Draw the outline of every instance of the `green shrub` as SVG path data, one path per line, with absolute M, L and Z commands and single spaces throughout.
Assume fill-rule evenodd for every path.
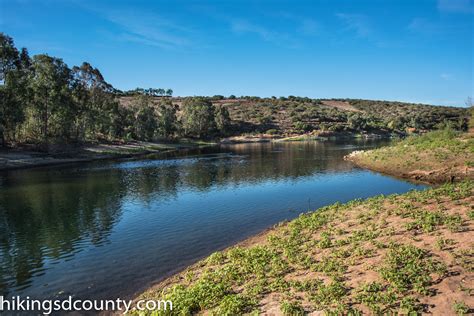
M 422 294 L 427 294 L 432 281 L 430 274 L 434 272 L 439 273 L 444 273 L 446 268 L 442 265 L 430 258 L 427 252 L 412 245 L 392 245 L 386 255 L 384 264 L 380 270 L 381 276 L 386 280 L 399 292 L 404 292 L 412 289 L 416 292 Z
M 385 286 L 380 283 L 376 282 L 372 282 L 367 284 L 362 285 L 358 290 L 357 288 L 356 300 L 361 303 L 365 305 L 373 312 L 377 314 L 380 314 L 393 304 L 394 304 L 397 298 L 396 294 L 391 289 L 387 289 Z
M 453 309 L 456 314 L 459 315 L 466 315 L 468 314 L 470 310 L 469 306 L 468 306 L 463 302 L 455 302 L 453 305 Z
M 273 135 L 278 134 L 278 130 L 276 129 L 270 129 L 266 131 L 266 135 L 267 134 Z
M 283 314 L 283 315 L 290 316 L 302 316 L 306 314 L 303 307 L 297 302 L 285 301 L 283 301 L 280 306 L 280 309 Z
M 241 295 L 236 294 L 232 294 L 224 297 L 220 302 L 218 306 L 213 313 L 214 315 L 223 316 L 227 316 L 240 315 L 250 311 L 256 305 L 250 299 Z

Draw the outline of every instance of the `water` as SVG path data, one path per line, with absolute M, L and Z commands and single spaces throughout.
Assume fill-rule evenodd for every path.
M 38 298 L 49 298 L 73 295 L 79 298 L 126 298 L 191 263 L 215 251 L 223 248 L 284 220 L 296 217 L 299 213 L 338 201 L 342 202 L 382 194 L 399 193 L 423 187 L 360 169 L 343 160 L 343 156 L 354 150 L 378 146 L 380 142 L 352 141 L 348 142 L 310 142 L 250 144 L 229 145 L 158 156 L 149 159 L 86 164 L 0 173 L 0 294 L 9 296 L 20 295 Z

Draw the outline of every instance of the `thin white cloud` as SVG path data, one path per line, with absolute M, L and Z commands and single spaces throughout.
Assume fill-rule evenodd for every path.
M 289 47 L 297 47 L 298 45 L 297 41 L 286 33 L 271 30 L 265 27 L 248 21 L 244 19 L 231 19 L 231 30 L 236 34 L 244 34 L 246 33 L 255 34 L 265 41 L 271 42 L 275 44 L 282 45 Z
M 134 34 L 128 33 L 122 33 L 114 36 L 116 40 L 141 44 L 149 46 L 159 47 L 160 48 L 171 49 L 175 48 L 175 45 L 168 44 L 162 41 L 152 40 L 142 36 Z
M 438 10 L 442 12 L 451 13 L 474 13 L 474 1 L 472 0 L 438 0 L 437 5 Z
M 442 73 L 441 75 L 440 73 L 440 78 L 444 80 L 449 81 L 453 80 L 454 78 L 453 74 L 449 73 Z
M 78 4 L 84 8 L 94 12 L 102 18 L 118 27 L 119 32 L 114 31 L 114 36 L 116 40 L 127 41 L 169 49 L 192 45 L 191 39 L 194 32 L 178 23 L 167 19 L 161 15 L 151 11 L 137 10 L 133 8 L 107 8 L 100 5 L 100 2 L 94 4 L 85 1 Z
M 106 13 L 107 20 L 119 26 L 125 32 L 120 36 L 124 39 L 129 39 L 136 42 L 140 42 L 144 44 L 166 48 L 171 48 L 190 45 L 190 40 L 185 36 L 187 31 L 180 26 L 170 22 L 157 15 L 150 13 L 145 14 L 143 13 L 119 11 L 114 11 Z
M 318 34 L 320 31 L 320 27 L 319 23 L 314 20 L 309 18 L 304 18 L 306 19 L 302 19 L 301 24 L 300 31 L 304 33 L 309 35 Z
M 313 35 L 321 33 L 321 24 L 317 21 L 312 18 L 291 13 L 286 12 L 279 12 L 272 14 L 275 18 L 281 19 L 282 18 L 290 21 L 296 24 L 296 31 L 297 31 L 306 35 Z
M 442 30 L 441 26 L 431 21 L 424 18 L 417 17 L 412 20 L 408 26 L 408 30 L 416 32 L 421 33 L 437 33 Z
M 408 30 L 412 32 L 427 35 L 433 35 L 440 36 L 438 35 L 456 34 L 461 31 L 467 27 L 465 25 L 452 23 L 448 24 L 440 20 L 430 20 L 425 18 L 415 17 L 410 23 L 407 27 Z
M 384 35 L 382 31 L 377 29 L 373 26 L 372 22 L 369 16 L 363 14 L 353 13 L 336 13 L 335 16 L 339 19 L 343 26 L 342 31 L 353 33 L 357 39 L 362 40 L 375 46 L 382 49 L 387 49 L 400 48 L 404 46 L 403 42 L 392 37 L 388 37 Z M 339 40 L 344 43 L 345 43 L 345 40 Z
M 234 33 L 254 33 L 258 35 L 263 39 L 268 41 L 272 41 L 277 37 L 277 33 L 271 31 L 266 28 L 256 24 L 251 23 L 248 21 L 241 19 L 237 20 L 233 20 L 231 23 L 231 28 Z
M 372 30 L 368 21 L 367 16 L 360 14 L 337 13 L 336 16 L 343 22 L 346 27 L 346 29 L 354 31 L 358 37 L 367 38 L 372 34 Z

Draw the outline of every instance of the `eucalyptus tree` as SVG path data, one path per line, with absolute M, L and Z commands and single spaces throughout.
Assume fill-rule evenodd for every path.
M 27 97 L 27 73 L 29 69 L 29 57 L 26 49 L 22 49 L 21 56 L 15 46 L 13 39 L 3 33 L 0 33 L 0 140 L 2 147 L 9 141 L 14 141 L 19 127 L 24 120 L 25 101 Z
M 31 90 L 30 105 L 32 110 L 34 122 L 36 123 L 40 141 L 45 148 L 48 148 L 50 138 L 58 138 L 69 139 L 71 136 L 71 126 L 73 126 L 76 109 L 75 104 L 72 99 L 71 88 L 72 75 L 71 71 L 61 59 L 44 55 L 35 55 L 32 61 L 32 70 L 29 77 L 28 83 Z
M 81 66 L 74 66 L 72 70 L 73 80 L 73 92 L 75 99 L 78 104 L 78 115 L 76 118 L 76 128 L 78 140 L 90 137 L 94 139 L 98 137 L 99 134 L 111 136 L 111 126 L 113 116 L 118 114 L 114 92 L 114 88 L 108 83 L 105 80 L 99 69 L 95 68 L 85 61 Z
M 199 138 L 209 136 L 212 131 L 215 130 L 214 107 L 212 103 L 208 99 L 200 97 L 195 97 L 191 98 L 187 98 L 183 103 L 183 110 L 181 119 L 182 127 L 186 136 L 196 137 Z
M 158 107 L 158 129 L 159 135 L 168 138 L 177 130 L 178 126 L 177 127 L 176 107 L 172 104 L 171 100 L 162 100 Z
M 29 55 L 28 49 L 23 47 L 20 51 L 19 57 L 20 63 L 20 68 L 26 71 L 27 70 L 29 70 L 31 66 L 31 59 Z
M 230 125 L 231 121 L 229 113 L 227 109 L 224 105 L 221 105 L 216 107 L 215 114 L 215 120 L 216 126 L 219 131 L 221 134 L 225 134 L 228 132 Z
M 133 103 L 133 107 L 135 108 L 136 112 L 135 116 L 134 129 L 135 137 L 141 140 L 145 140 L 150 141 L 154 138 L 158 125 L 155 110 L 151 105 L 151 101 L 149 95 L 143 94 L 136 97 Z

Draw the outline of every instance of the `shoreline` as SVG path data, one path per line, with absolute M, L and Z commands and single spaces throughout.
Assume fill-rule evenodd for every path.
M 158 288 L 170 285 L 174 282 L 187 271 L 197 268 L 203 261 L 211 255 L 205 255 L 196 259 L 191 263 L 177 268 L 156 280 L 147 286 L 144 286 L 142 290 L 139 290 L 128 296 L 135 303 L 141 294 L 148 291 L 152 291 Z M 228 246 L 223 247 L 214 251 L 213 253 L 229 251 L 234 248 L 243 247 L 249 247 L 261 244 L 273 232 L 278 228 L 289 223 L 289 220 L 280 222 L 257 233 L 249 236 Z
M 391 139 L 390 135 L 368 134 L 346 134 L 330 133 L 321 135 L 305 134 L 283 137 L 272 135 L 242 135 L 229 137 L 214 141 L 209 142 L 197 140 L 170 142 L 143 142 L 137 141 L 126 143 L 112 143 L 86 144 L 79 146 L 64 146 L 64 149 L 60 149 L 55 152 L 47 153 L 31 150 L 19 148 L 7 149 L 0 149 L 0 172 L 15 170 L 36 168 L 81 163 L 85 163 L 104 160 L 115 160 L 146 157 L 150 155 L 209 146 L 259 143 L 282 142 L 305 141 L 327 141 L 345 139 L 365 139 L 369 140 L 378 139 Z
M 53 153 L 45 153 L 31 150 L 13 149 L 4 149 L 0 150 L 0 172 L 4 172 L 14 170 L 28 169 L 80 163 L 89 163 L 89 162 L 110 160 L 110 161 L 145 157 L 149 155 L 166 153 L 178 151 L 217 145 L 217 143 L 191 142 L 173 143 L 135 142 L 123 144 L 108 144 L 86 145 L 67 149 Z
M 274 238 L 288 238 L 290 231 L 294 230 L 294 226 L 300 226 L 294 222 L 305 222 L 305 218 L 325 218 L 327 214 L 330 218 L 338 219 L 343 226 L 350 227 L 354 224 L 347 226 L 345 220 L 348 221 L 345 214 L 351 214 L 352 219 L 359 218 L 362 214 L 364 218 L 374 211 L 364 211 L 361 206 L 377 204 L 385 204 L 391 197 L 395 200 L 417 200 L 422 196 L 434 196 L 437 204 L 440 197 L 443 205 L 454 204 L 456 209 L 447 208 L 447 216 L 455 218 L 459 213 L 459 204 L 468 205 L 474 202 L 472 194 L 465 194 L 452 200 L 445 195 L 444 190 L 464 190 L 459 188 L 459 184 L 450 184 L 448 189 L 444 186 L 431 188 L 426 191 L 415 191 L 387 196 L 378 196 L 358 201 L 352 201 L 342 204 L 333 204 L 308 212 L 303 212 L 295 219 L 281 222 L 258 233 L 250 236 L 238 242 L 199 259 L 193 263 L 177 269 L 168 275 L 161 278 L 155 283 L 148 286 L 142 291 L 131 296 L 134 302 L 143 299 L 170 299 L 173 295 L 175 286 L 192 286 L 192 282 L 200 282 L 199 278 L 208 272 L 213 273 L 217 269 L 227 264 L 232 252 L 238 253 L 270 247 Z M 469 256 L 466 252 L 468 248 L 455 248 L 452 243 L 456 237 L 455 244 L 461 247 L 468 247 L 472 242 L 472 232 L 474 228 L 471 220 L 463 219 L 463 228 L 456 226 L 448 229 L 439 227 L 442 231 L 435 244 L 431 234 L 425 234 L 422 228 L 418 227 L 411 228 L 409 222 L 402 216 L 402 223 L 407 228 L 399 228 L 405 232 L 393 231 L 387 235 L 378 233 L 374 236 L 389 236 L 387 237 L 375 237 L 375 239 L 395 237 L 397 246 L 410 247 L 412 241 L 424 253 L 428 241 L 431 247 L 442 247 L 435 250 L 436 254 L 426 252 L 426 262 L 420 264 L 428 265 L 432 257 L 445 260 L 445 256 L 437 253 L 441 251 L 451 252 L 454 257 L 462 255 Z M 427 285 L 430 289 L 435 288 L 435 293 L 440 287 L 444 294 L 449 296 L 448 301 L 443 295 L 427 296 L 417 295 L 413 306 L 407 306 L 412 311 L 435 313 L 440 312 L 445 314 L 451 312 L 453 303 L 468 301 L 466 294 L 460 289 L 474 280 L 474 274 L 462 270 L 473 268 L 448 265 L 450 272 L 455 271 L 452 275 L 448 272 L 438 271 L 430 271 L 438 275 Z M 281 293 L 276 296 L 271 295 L 263 300 L 258 306 L 263 308 L 263 314 L 281 315 L 280 307 L 277 303 L 285 301 L 285 294 Z M 359 263 L 355 263 L 355 268 L 348 269 L 346 273 L 352 274 L 360 268 L 366 269 L 370 271 L 357 272 L 356 275 L 360 274 L 369 276 L 372 281 L 376 269 L 371 271 L 371 266 L 366 264 L 365 260 L 372 262 L 375 258 L 371 255 L 367 258 L 358 258 Z M 351 288 L 355 287 L 352 279 L 341 275 L 336 270 L 321 277 L 325 285 L 333 276 L 337 279 L 342 278 L 351 284 Z M 385 251 L 387 246 L 380 246 L 384 243 L 391 244 L 387 241 L 374 240 L 369 236 L 365 245 L 372 244 L 380 245 L 376 249 Z M 328 250 L 336 252 L 340 250 L 332 247 L 340 247 L 337 237 L 331 236 L 331 241 Z M 373 314 L 375 311 L 356 302 L 348 305 L 357 304 L 358 310 L 365 314 Z M 309 276 L 309 283 L 315 276 L 313 271 L 306 271 L 301 274 L 299 272 L 297 278 Z M 473 181 L 460 184 L 468 187 L 468 191 L 473 192 Z M 307 312 L 309 301 L 303 299 L 303 304 L 299 306 Z M 330 308 L 318 309 L 310 313 L 322 311 L 336 311 Z M 399 220 L 389 219 L 388 224 L 397 225 Z M 364 286 L 363 280 L 354 276 L 360 286 Z M 459 288 L 453 289 L 453 282 L 459 282 Z M 200 311 L 206 313 L 210 310 L 215 311 L 214 307 Z M 353 264 L 354 258 L 348 257 L 349 265 Z M 435 207 L 432 202 L 423 206 Z M 196 281 L 188 281 L 191 274 Z M 439 246 L 440 241 L 448 244 L 444 246 Z M 388 228 L 380 228 L 380 231 L 389 230 Z M 322 257 L 321 264 L 328 258 Z M 383 264 L 382 260 L 375 265 Z M 344 260 L 338 263 L 344 265 Z M 328 266 L 329 272 L 333 269 Z M 241 312 L 246 314 L 249 310 Z M 267 302 L 267 300 L 273 301 L 277 302 Z M 356 247 L 360 248 L 357 242 Z M 222 256 L 228 259 L 221 259 Z M 316 272 L 319 278 L 320 273 Z M 326 248 L 326 246 L 316 246 Z M 217 311 L 221 307 L 217 306 Z M 324 223 L 321 228 L 325 227 Z
M 309 235 L 299 242 L 312 244 L 307 248 L 303 247 L 301 256 L 313 255 L 315 268 L 307 269 L 297 265 L 292 268 L 301 271 L 296 275 L 283 273 L 283 282 L 296 293 L 288 296 L 288 290 L 263 290 L 254 300 L 246 294 L 246 287 L 253 288 L 253 280 L 256 276 L 254 271 L 249 271 L 244 285 L 239 281 L 222 281 L 232 294 L 220 293 L 220 300 L 196 305 L 187 301 L 178 311 L 209 312 L 221 312 L 231 310 L 236 314 L 252 312 L 255 308 L 264 313 L 279 314 L 284 313 L 286 303 L 299 312 L 318 311 L 349 311 L 354 307 L 365 314 L 395 311 L 412 312 L 452 313 L 453 309 L 469 301 L 471 288 L 466 292 L 462 289 L 474 280 L 473 267 L 465 261 L 473 253 L 468 251 L 472 241 L 474 214 L 472 210 L 473 196 L 473 178 L 471 172 L 459 173 L 454 177 L 448 172 L 450 185 L 438 186 L 446 180 L 446 169 L 438 168 L 426 173 L 430 177 L 420 177 L 415 173 L 405 173 L 400 169 L 392 169 L 390 173 L 381 168 L 355 162 L 353 158 L 362 152 L 354 152 L 344 158 L 363 168 L 398 178 L 434 185 L 431 189 L 389 196 L 375 197 L 365 200 L 331 205 L 303 214 L 291 221 L 284 221 L 197 261 L 171 274 L 134 296 L 134 300 L 158 298 L 188 298 L 192 301 L 196 292 L 210 278 L 211 282 L 220 282 L 221 274 L 230 269 L 237 269 L 248 261 L 240 262 L 234 253 L 251 256 L 246 260 L 253 260 L 252 252 L 268 248 L 277 254 L 290 244 L 284 243 L 279 247 L 272 246 L 272 240 L 300 239 L 305 230 L 291 236 L 291 231 L 307 223 L 306 218 L 315 219 L 318 230 L 311 229 Z M 412 269 L 427 266 L 416 273 L 425 275 L 423 290 L 416 290 L 417 277 L 401 286 L 396 275 L 406 267 L 387 267 L 394 276 L 381 273 L 376 266 L 389 266 L 391 255 L 410 256 L 412 251 L 420 253 L 412 260 L 419 260 Z M 365 250 L 371 255 L 354 258 L 351 250 L 343 249 L 346 243 L 336 235 L 349 233 L 349 241 L 358 234 L 358 226 L 364 227 L 360 232 L 370 229 L 376 232 L 361 241 L 363 245 L 376 245 L 375 249 Z M 301 282 L 300 278 L 310 283 L 316 275 L 322 278 L 315 293 L 311 286 L 306 296 L 300 296 L 301 289 L 292 289 L 293 282 Z M 340 296 L 323 304 L 310 298 L 336 285 L 340 286 Z M 367 151 L 369 155 L 379 151 L 396 149 L 398 145 Z M 398 293 L 391 303 L 385 301 L 385 296 L 393 292 Z M 333 258 L 335 252 L 347 251 L 347 257 Z M 239 298 L 239 305 L 227 305 L 229 298 Z M 432 259 L 439 262 L 441 268 L 428 268 Z M 273 284 L 272 277 L 264 273 L 262 281 Z M 372 281 L 377 290 L 367 290 L 368 281 Z M 315 256 L 310 250 L 315 247 L 321 248 Z M 376 295 L 365 301 L 360 295 Z M 289 255 L 283 251 L 281 260 L 287 260 Z M 272 269 L 269 261 L 261 269 Z M 425 295 L 439 291 L 445 295 Z M 325 260 L 336 260 L 327 267 Z M 326 217 L 331 218 L 328 230 L 327 220 L 321 222 Z M 328 279 L 336 276 L 336 281 L 330 284 Z M 360 241 L 348 248 L 360 247 Z M 400 205 L 407 205 L 407 209 L 399 209 Z M 292 282 L 287 280 L 289 276 L 296 279 Z M 413 272 L 407 272 L 406 279 Z M 468 153 L 464 159 L 471 158 Z M 319 300 L 326 301 L 322 295 Z M 394 242 L 396 246 L 388 246 Z
M 344 157 L 344 160 L 349 161 L 359 168 L 377 173 L 397 179 L 422 184 L 434 186 L 441 185 L 445 183 L 453 183 L 462 181 L 468 177 L 459 173 L 455 174 L 449 174 L 449 169 L 443 169 L 428 171 L 416 170 L 412 172 L 400 172 L 399 170 L 395 170 L 387 168 L 380 168 L 372 166 L 368 164 L 364 164 L 352 156 L 348 155 Z M 473 172 L 468 169 L 465 174 L 471 173 Z
M 340 140 L 363 139 L 367 140 L 390 139 L 396 138 L 391 134 L 363 133 L 352 133 L 330 132 L 318 132 L 316 133 L 309 133 L 290 135 L 288 136 L 265 134 L 232 136 L 224 138 L 219 141 L 220 144 L 230 144 L 253 143 L 297 141 L 323 141 Z
M 474 181 L 474 133 L 468 133 L 457 135 L 443 135 L 446 131 L 441 131 L 424 136 L 420 136 L 420 140 L 408 138 L 395 145 L 367 151 L 355 151 L 344 157 L 345 160 L 351 162 L 359 167 L 402 179 L 430 184 L 438 184 L 458 182 L 469 179 Z M 437 146 L 432 146 L 434 142 L 438 142 Z
M 144 290 L 138 291 L 130 296 L 135 303 L 142 293 L 165 287 L 177 282 L 181 278 L 183 274 L 200 266 L 211 254 L 200 257 L 190 264 L 187 264 L 174 270 L 159 278 L 154 282 L 148 286 L 144 286 Z M 269 227 L 255 234 L 249 236 L 228 246 L 216 250 L 212 253 L 221 252 L 225 252 L 237 247 L 249 247 L 266 243 L 266 238 L 278 229 L 289 224 L 293 220 L 284 220 Z M 392 174 L 360 166 L 350 159 L 346 159 L 350 154 L 344 157 L 344 159 L 351 162 L 356 166 L 362 169 L 382 174 L 386 176 L 401 180 L 408 181 L 415 183 L 427 185 L 432 189 L 437 187 L 443 183 L 436 182 L 424 181 L 411 178 L 403 177 L 400 175 Z M 301 212 L 299 216 L 313 213 L 318 211 L 319 209 Z M 396 194 L 400 196 L 404 194 Z M 324 205 L 321 209 L 325 209 Z

